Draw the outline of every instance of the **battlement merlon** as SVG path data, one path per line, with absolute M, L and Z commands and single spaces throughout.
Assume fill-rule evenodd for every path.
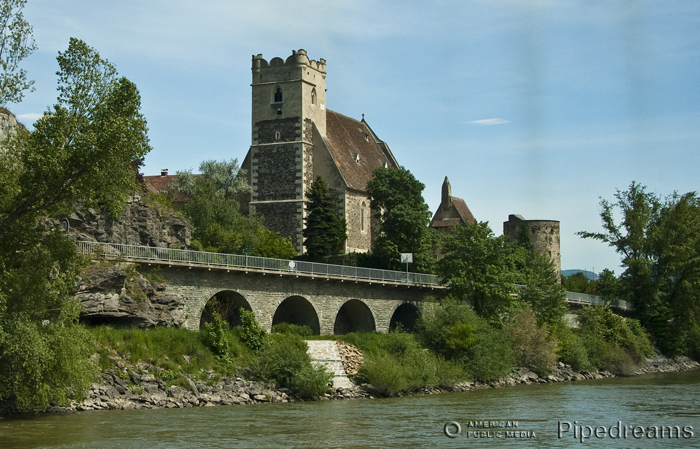
M 296 51 L 292 50 L 292 55 L 285 60 L 279 57 L 272 58 L 269 62 L 263 58 L 262 54 L 252 55 L 252 66 L 253 84 L 258 84 L 272 81 L 272 79 L 280 81 L 280 76 L 284 71 L 290 80 L 305 78 L 312 73 L 304 69 L 313 69 L 314 75 L 318 74 L 321 78 L 325 79 L 326 73 L 326 60 L 322 58 L 318 61 L 312 60 L 308 58 L 307 53 L 303 48 Z M 271 79 L 267 80 L 266 72 L 277 72 L 271 75 Z

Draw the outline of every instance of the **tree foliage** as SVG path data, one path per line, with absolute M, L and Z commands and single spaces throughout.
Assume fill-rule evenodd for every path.
M 239 176 L 239 167 L 236 159 L 228 161 L 217 161 L 209 160 L 201 163 L 199 169 L 201 174 L 193 175 L 191 170 L 177 172 L 178 177 L 171 185 L 171 189 L 187 194 L 184 211 L 195 228 L 193 244 L 201 250 L 234 254 L 241 254 L 244 248 L 253 248 L 256 256 L 288 259 L 295 256 L 296 252 L 290 241 L 265 228 L 260 218 L 255 216 L 248 217 L 241 214 L 237 197 L 250 191 L 244 176 Z
M 43 409 L 50 404 L 64 404 L 72 399 L 82 399 L 96 373 L 96 365 L 88 358 L 95 350 L 94 341 L 78 323 L 81 306 L 72 294 L 85 263 L 73 244 L 45 218 L 67 212 L 79 200 L 117 212 L 135 186 L 131 162 L 144 156 L 149 149 L 145 120 L 140 113 L 140 98 L 135 86 L 125 78 L 117 78 L 115 69 L 93 49 L 76 39 L 71 39 L 68 50 L 59 54 L 59 101 L 45 117 L 37 122 L 33 132 L 22 131 L 5 142 L 0 153 L 0 297 L 0 399 L 15 399 L 20 410 Z M 94 77 L 98 71 L 109 76 Z
M 422 192 L 425 186 L 419 181 L 406 169 L 385 168 L 379 167 L 372 172 L 373 178 L 368 182 L 367 189 L 375 218 L 381 221 L 379 235 L 375 242 L 374 253 L 385 268 L 394 269 L 401 269 L 400 253 L 413 253 L 413 262 L 412 271 L 423 272 L 432 272 L 433 259 L 429 252 L 431 241 L 428 227 L 431 215 L 429 208 L 422 196 Z
M 519 308 L 517 297 L 515 296 L 518 277 L 512 262 L 512 249 L 505 236 L 495 237 L 487 222 L 478 222 L 473 224 L 467 223 L 452 227 L 444 239 L 442 250 L 445 257 L 438 262 L 438 272 L 449 289 L 451 295 L 456 298 L 470 300 L 478 314 L 494 322 L 501 322 L 504 316 Z
M 651 333 L 658 347 L 664 352 L 671 355 L 692 351 L 695 343 L 691 336 L 697 334 L 700 323 L 700 200 L 694 192 L 682 194 L 675 193 L 664 199 L 646 191 L 646 187 L 633 182 L 627 191 L 616 191 L 615 202 L 601 201 L 601 216 L 604 232 L 580 232 L 581 237 L 597 239 L 613 247 L 621 256 L 625 269 L 618 281 L 619 297 L 631 301 L 641 322 Z M 613 212 L 616 208 L 621 212 L 622 220 L 616 223 Z
M 312 257 L 319 257 L 335 255 L 344 252 L 345 241 L 347 240 L 347 230 L 346 221 L 337 213 L 337 204 L 335 198 L 328 190 L 328 186 L 321 176 L 318 176 L 311 186 L 308 196 L 308 215 L 305 219 L 306 225 L 303 234 L 305 239 L 304 244 L 307 250 L 307 254 Z
M 503 329 L 491 325 L 483 318 L 476 314 L 472 308 L 462 301 L 458 301 L 450 298 L 431 308 L 427 308 L 418 322 L 419 336 L 424 345 L 449 360 L 458 361 L 468 373 L 478 380 L 485 381 L 505 376 L 510 372 L 513 360 L 511 346 Z
M 20 62 L 29 56 L 37 49 L 32 34 L 32 26 L 24 19 L 22 11 L 27 0 L 1 0 L 0 5 L 0 64 L 0 106 L 4 106 L 8 103 L 19 103 L 22 99 L 26 90 L 33 90 L 34 80 L 28 80 L 26 70 L 19 68 Z

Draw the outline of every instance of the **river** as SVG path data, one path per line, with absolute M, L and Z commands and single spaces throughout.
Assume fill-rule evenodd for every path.
M 0 419 L 0 448 L 50 448 L 221 448 L 274 447 L 365 448 L 395 447 L 408 448 L 435 447 L 458 448 L 700 448 L 700 370 L 680 373 L 660 373 L 628 378 L 616 378 L 564 383 L 529 385 L 449 394 L 396 398 L 266 404 L 175 409 L 95 411 L 66 414 L 44 414 Z M 457 434 L 457 426 L 451 424 L 447 429 L 455 438 L 445 436 L 444 425 L 448 422 L 458 422 L 462 433 Z

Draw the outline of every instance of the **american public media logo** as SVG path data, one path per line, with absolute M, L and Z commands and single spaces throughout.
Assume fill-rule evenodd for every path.
M 667 440 L 686 441 L 694 437 L 694 426 L 673 424 L 631 425 L 619 421 L 611 425 L 587 425 L 574 421 L 556 421 L 556 438 L 582 444 L 597 440 Z M 449 438 L 491 439 L 495 440 L 506 439 L 534 439 L 538 437 L 534 430 L 523 428 L 518 421 L 508 420 L 469 420 L 461 424 L 455 421 L 446 422 L 443 427 L 443 433 Z
M 470 420 L 462 425 L 455 421 L 446 422 L 443 427 L 443 431 L 446 436 L 450 438 L 456 438 L 460 437 L 482 439 L 532 439 L 537 438 L 536 431 L 522 428 L 518 421 L 504 420 Z

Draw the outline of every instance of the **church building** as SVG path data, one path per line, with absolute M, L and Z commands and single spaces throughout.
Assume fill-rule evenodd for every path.
M 338 211 L 346 220 L 348 236 L 345 252 L 366 252 L 371 250 L 378 225 L 373 221 L 366 189 L 373 170 L 378 167 L 400 168 L 387 144 L 379 139 L 364 119 L 357 120 L 327 109 L 326 104 L 326 60 L 310 60 L 302 48 L 286 59 L 276 57 L 267 62 L 260 54 L 252 57 L 252 144 L 241 166 L 246 171 L 252 192 L 248 206 L 250 212 L 262 216 L 266 227 L 292 239 L 292 243 L 299 252 L 303 252 L 303 231 L 306 212 L 306 195 L 314 179 L 320 175 L 337 199 Z

